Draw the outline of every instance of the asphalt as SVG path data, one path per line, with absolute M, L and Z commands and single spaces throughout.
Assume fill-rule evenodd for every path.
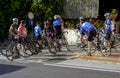
M 26 58 L 22 58 L 15 60 L 14 61 L 14 62 L 25 63 L 41 63 L 45 65 L 55 66 L 62 67 L 78 68 L 88 69 L 95 70 L 103 71 L 118 72 L 120 73 L 120 53 L 115 53 L 117 52 L 112 53 L 112 55 L 108 57 L 102 57 L 99 53 L 95 54 L 92 56 L 86 56 L 86 53 L 82 50 L 79 48 L 75 46 L 70 46 L 71 51 L 62 50 L 64 51 L 59 53 L 55 56 L 54 56 L 51 54 L 46 51 L 48 50 L 44 50 L 45 52 L 41 54 L 33 56 Z M 0 59 L 4 61 L 8 61 L 4 56 L 0 55 Z

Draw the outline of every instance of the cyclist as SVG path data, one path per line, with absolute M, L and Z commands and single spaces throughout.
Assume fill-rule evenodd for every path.
M 36 26 L 34 28 L 34 32 L 36 39 L 37 40 L 40 45 L 41 43 L 41 33 L 40 35 L 41 32 L 40 21 L 36 21 Z M 42 47 L 40 46 L 36 44 L 36 47 Z
M 40 40 L 41 38 L 41 36 L 40 31 L 41 33 L 40 21 L 38 21 L 37 20 L 36 25 L 34 28 L 34 33 L 37 40 Z
M 12 41 L 15 41 L 15 38 L 17 34 L 18 22 L 18 18 L 13 18 L 12 20 L 13 22 L 10 27 L 9 30 L 10 35 L 9 36 L 11 37 Z
M 62 41 L 61 41 L 63 29 L 63 24 L 64 24 L 62 19 L 60 15 L 55 15 L 54 18 L 55 20 L 53 22 L 53 27 L 55 35 L 55 37 L 57 40 L 59 44 L 61 44 Z M 61 51 L 61 48 L 59 48 L 59 51 Z M 60 45 L 57 46 L 61 47 L 61 45 Z
M 16 37 L 16 38 L 21 45 L 22 43 L 22 49 L 24 57 L 26 53 L 25 52 L 25 47 L 23 43 L 23 38 L 24 40 L 27 36 L 27 30 L 25 26 L 26 24 L 24 20 L 22 20 L 21 19 L 20 24 L 18 28 L 18 33 Z
M 55 15 L 54 17 L 55 21 L 53 21 L 53 28 L 56 35 L 56 37 L 60 39 L 62 32 L 63 24 L 63 20 L 62 20 L 60 15 Z
M 105 38 L 104 42 L 104 46 L 107 50 L 108 48 L 108 42 L 110 39 L 112 32 L 112 28 L 111 30 L 112 24 L 112 20 L 110 18 L 110 13 L 106 13 L 104 14 L 106 21 L 105 19 L 104 28 L 104 40 Z
M 82 25 L 85 21 L 85 19 L 82 15 L 81 17 L 79 17 L 80 22 L 79 23 L 79 31 Z M 83 47 L 84 45 L 83 44 L 84 42 L 83 35 L 80 35 L 80 42 L 81 46 L 79 47 Z
M 18 32 L 17 30 L 18 26 L 18 18 L 13 18 L 12 20 L 13 22 L 10 27 L 9 30 L 9 34 L 10 32 L 9 36 L 10 40 L 13 40 L 11 41 L 16 42 L 16 39 L 15 38 Z M 14 46 L 13 52 L 13 56 L 14 60 L 15 58 L 19 58 L 18 54 L 15 49 L 15 48 Z
M 45 23 L 44 21 L 45 33 L 47 37 L 48 42 L 49 42 L 53 33 L 52 32 L 52 27 L 50 25 L 49 21 L 46 21 Z
M 84 22 L 81 27 L 80 29 L 80 33 L 82 37 L 83 35 L 87 34 L 88 45 L 87 43 L 88 47 L 88 54 L 86 55 L 91 56 L 91 55 L 92 41 L 95 40 L 96 40 L 96 30 L 92 24 L 94 23 L 94 19 L 92 17 L 91 19 L 90 17 L 89 22 Z

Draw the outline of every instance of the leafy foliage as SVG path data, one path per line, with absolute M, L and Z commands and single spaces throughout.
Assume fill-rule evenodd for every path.
M 56 14 L 61 14 L 59 15 L 63 14 L 63 7 L 64 1 L 62 0 L 3 0 L 5 1 L 1 0 L 0 1 L 0 18 L 1 16 L 0 23 L 0 38 L 4 38 L 7 37 L 7 33 L 10 26 L 12 22 L 12 18 L 16 17 L 20 20 L 23 19 L 27 21 L 28 19 L 28 15 L 27 15 L 29 11 L 32 11 L 33 12 L 35 17 L 34 16 L 34 20 L 40 20 L 42 22 L 46 20 L 52 20 L 55 13 Z

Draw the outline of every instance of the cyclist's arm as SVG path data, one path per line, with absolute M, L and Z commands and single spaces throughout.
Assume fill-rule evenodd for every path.
M 62 22 L 61 29 L 63 33 L 64 31 L 64 22 Z
M 9 33 L 14 36 L 16 36 L 16 35 L 13 31 L 13 27 L 11 26 L 9 30 Z

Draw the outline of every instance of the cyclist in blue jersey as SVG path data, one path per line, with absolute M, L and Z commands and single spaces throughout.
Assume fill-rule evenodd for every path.
M 55 21 L 53 21 L 53 28 L 57 38 L 59 37 L 60 38 L 61 37 L 63 24 L 63 20 L 62 20 L 60 15 L 55 15 L 54 17 Z
M 83 35 L 87 34 L 88 46 L 88 54 L 86 55 L 90 56 L 91 56 L 91 55 L 92 41 L 95 40 L 96 40 L 96 30 L 92 24 L 93 24 L 95 20 L 92 18 L 91 19 L 90 17 L 89 22 L 84 22 L 80 28 L 80 32 L 81 36 L 85 36 Z
M 36 39 L 39 40 L 41 39 L 41 36 L 40 31 L 41 33 L 40 21 L 37 21 L 36 24 L 35 28 L 34 26 L 34 31 Z
M 110 38 L 110 36 L 112 31 L 111 27 L 112 29 L 112 20 L 110 18 L 110 13 L 105 13 L 104 15 L 106 20 L 105 21 L 104 25 L 106 26 L 104 28 L 105 32 L 104 30 L 105 36 L 105 40 L 109 40 Z
M 85 19 L 82 15 L 81 17 L 79 17 L 80 22 L 79 23 L 79 31 L 82 25 L 85 21 Z M 83 47 L 83 45 L 82 45 L 84 42 L 83 35 L 80 35 L 80 40 L 81 46 L 79 47 Z
M 104 28 L 104 45 L 107 50 L 108 45 L 109 44 L 107 44 L 110 39 L 112 32 L 112 21 L 110 17 L 110 13 L 106 13 L 104 14 L 106 21 L 105 19 Z

